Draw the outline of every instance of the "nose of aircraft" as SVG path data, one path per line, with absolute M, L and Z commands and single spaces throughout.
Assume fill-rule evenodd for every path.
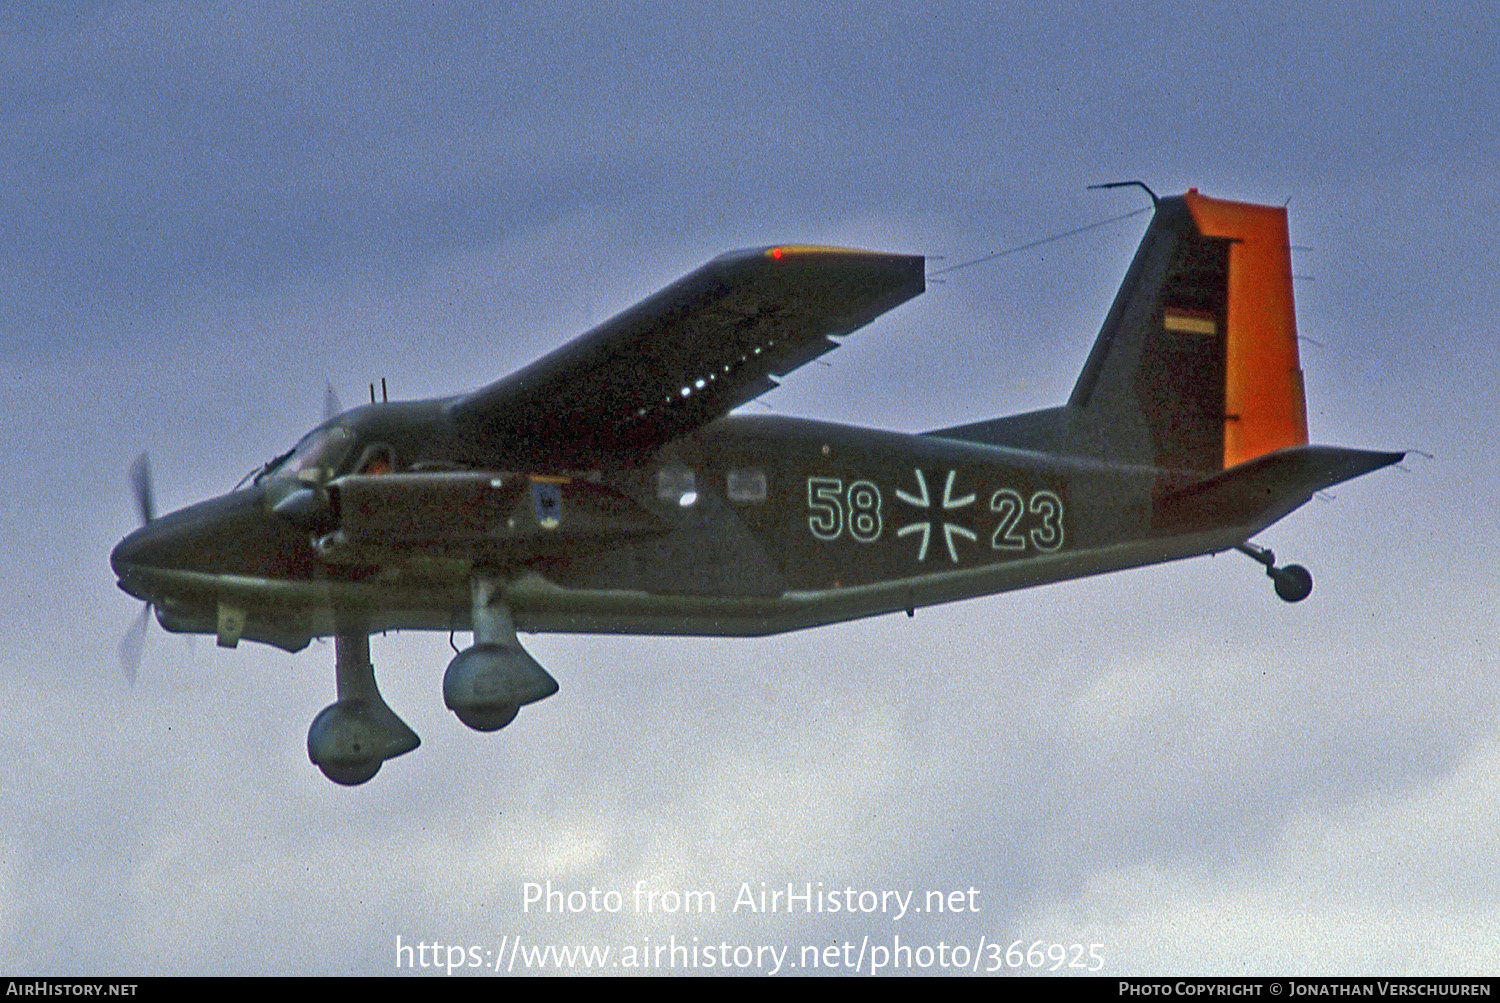
M 150 566 L 153 562 L 153 552 L 155 545 L 151 525 L 147 524 L 128 535 L 114 547 L 110 556 L 110 564 L 116 575 L 121 588 L 137 598 L 149 598 L 136 590 L 141 585 L 136 581 L 139 569 Z
M 310 570 L 313 555 L 305 535 L 289 522 L 264 510 L 262 489 L 254 488 L 190 506 L 177 512 L 153 520 L 125 537 L 111 552 L 111 565 L 123 590 L 138 598 L 159 603 L 177 573 L 224 574 L 282 578 L 304 577 Z

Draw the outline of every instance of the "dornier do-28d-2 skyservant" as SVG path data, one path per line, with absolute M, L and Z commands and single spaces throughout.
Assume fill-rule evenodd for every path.
M 1188 194 L 1162 199 L 1066 405 L 915 435 L 780 417 L 729 414 L 878 316 L 924 292 L 923 257 L 818 247 L 787 246 L 727 253 L 520 371 L 474 392 L 441 400 L 369 404 L 331 417 L 237 492 L 155 519 L 145 467 L 136 475 L 143 525 L 113 550 L 120 588 L 149 604 L 167 631 L 215 634 L 221 646 L 252 639 L 296 652 L 318 635 L 335 637 L 337 701 L 317 715 L 308 734 L 308 756 L 335 782 L 357 785 L 420 741 L 380 696 L 369 657 L 369 634 L 388 630 L 472 631 L 474 644 L 453 658 L 442 681 L 444 701 L 471 728 L 494 731 L 558 685 L 518 644 L 517 631 L 760 636 L 1237 548 L 1264 565 L 1280 598 L 1296 603 L 1311 592 L 1311 575 L 1248 541 L 1327 487 L 1398 461 L 1403 454 L 1309 445 L 1295 326 L 1285 211 Z

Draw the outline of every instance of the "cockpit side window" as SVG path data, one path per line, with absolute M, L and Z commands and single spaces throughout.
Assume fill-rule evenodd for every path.
M 316 429 L 303 438 L 289 455 L 265 474 L 265 478 L 278 479 L 284 478 L 310 482 L 322 482 L 335 475 L 354 443 L 353 433 L 342 425 Z
M 382 475 L 391 473 L 396 470 L 393 452 L 390 446 L 383 444 L 375 444 L 366 448 L 361 456 L 360 461 L 355 467 L 357 473 L 367 475 Z

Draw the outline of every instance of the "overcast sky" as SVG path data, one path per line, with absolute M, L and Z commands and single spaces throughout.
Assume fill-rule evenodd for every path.
M 0 701 L 0 969 L 16 973 L 391 973 L 402 944 L 594 943 L 833 944 L 1099 944 L 1107 973 L 1494 973 L 1500 934 L 1500 687 L 1496 671 L 1496 251 L 1500 22 L 1492 4 L 1080 5 L 986 3 L 853 6 L 723 3 L 565 6 L 32 4 L 0 12 L 0 361 L 8 461 L 0 471 Z M 149 449 L 161 510 L 217 495 L 318 421 L 327 381 L 352 405 L 382 376 L 400 399 L 453 393 L 500 377 L 724 250 L 788 240 L 967 258 L 1129 212 L 1142 195 L 1085 186 L 1121 178 L 1289 207 L 1313 441 L 1431 453 L 1331 491 L 1259 538 L 1316 575 L 1310 601 L 1280 604 L 1256 564 L 1232 554 L 762 640 L 524 637 L 563 689 L 495 736 L 468 732 L 441 705 L 447 637 L 407 633 L 371 643 L 385 696 L 424 741 L 361 789 L 334 788 L 306 759 L 305 728 L 334 695 L 331 643 L 290 655 L 252 644 L 230 652 L 151 629 L 137 685 L 123 681 L 115 648 L 139 607 L 116 588 L 106 555 L 135 522 L 125 470 Z M 1147 221 L 1141 216 L 952 275 L 763 399 L 776 412 L 915 431 L 1063 402 Z M 977 891 L 977 912 L 932 916 L 733 913 L 736 891 L 759 886 Z M 549 915 L 523 909 L 526 882 L 623 893 L 620 913 Z M 630 893 L 714 890 L 716 915 L 638 914 Z

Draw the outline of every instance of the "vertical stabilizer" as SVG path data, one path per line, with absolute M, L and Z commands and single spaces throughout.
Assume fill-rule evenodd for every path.
M 1307 441 L 1305 405 L 1298 359 L 1286 210 L 1211 199 L 1191 190 L 1184 196 L 1162 199 L 1069 401 L 1069 449 L 1118 462 L 1213 472 Z

